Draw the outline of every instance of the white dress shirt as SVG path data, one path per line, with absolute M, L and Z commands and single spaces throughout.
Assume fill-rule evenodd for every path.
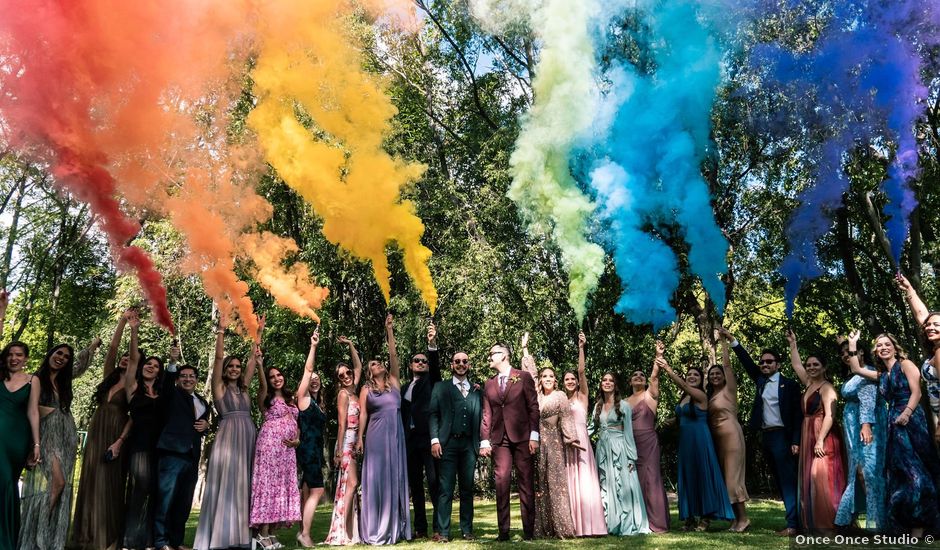
M 780 373 L 777 372 L 768 378 L 762 393 L 763 407 L 763 428 L 773 428 L 784 427 L 780 408 L 779 391 Z

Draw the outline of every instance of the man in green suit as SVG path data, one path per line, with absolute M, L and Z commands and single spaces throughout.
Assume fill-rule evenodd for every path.
M 470 364 L 467 353 L 459 352 L 453 355 L 451 365 L 452 379 L 442 381 L 434 386 L 429 409 L 429 428 L 432 456 L 439 460 L 439 492 L 436 513 L 441 533 L 433 538 L 436 542 L 445 542 L 449 539 L 455 480 L 459 486 L 460 510 L 459 514 L 462 537 L 466 540 L 473 540 L 473 495 L 475 466 L 479 450 L 482 407 L 482 393 L 479 387 L 468 380 Z

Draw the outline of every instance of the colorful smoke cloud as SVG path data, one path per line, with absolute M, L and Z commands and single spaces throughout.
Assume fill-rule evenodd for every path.
M 571 172 L 570 164 L 575 146 L 590 130 L 598 97 L 595 40 L 596 17 L 602 10 L 599 2 L 592 0 L 573 2 L 565 0 L 526 1 L 472 0 L 471 5 L 475 17 L 489 31 L 502 32 L 511 25 L 527 23 L 541 42 L 540 57 L 533 81 L 534 104 L 524 117 L 510 162 L 513 180 L 507 194 L 518 206 L 531 231 L 537 234 L 550 233 L 561 252 L 561 259 L 569 278 L 569 302 L 580 323 L 586 313 L 588 296 L 596 287 L 604 268 L 604 250 L 588 240 L 588 222 L 595 208 L 591 199 L 582 192 Z
M 44 0 L 0 1 L 6 15 L 0 22 L 0 115 L 15 148 L 49 165 L 58 183 L 91 205 L 109 239 L 118 267 L 136 272 L 158 322 L 173 330 L 160 276 L 143 250 L 128 245 L 140 228 L 124 211 L 167 217 L 184 234 L 189 249 L 182 267 L 201 276 L 208 294 L 218 302 L 224 316 L 236 312 L 249 335 L 257 337 L 257 323 L 246 285 L 234 272 L 238 236 L 269 217 L 271 209 L 237 173 L 241 153 L 230 149 L 225 130 L 225 112 L 238 88 L 231 76 L 241 70 L 237 53 L 251 9 L 245 2 L 176 0 L 160 3 L 91 0 L 73 3 Z M 266 255 L 267 269 L 282 269 L 279 258 Z
M 645 0 L 634 3 L 633 15 L 643 21 L 644 36 L 633 36 L 652 61 L 649 72 L 624 59 L 614 60 L 604 76 L 609 85 L 596 113 L 594 142 L 586 146 L 591 183 L 609 223 L 615 266 L 623 285 L 623 293 L 615 308 L 636 324 L 651 323 L 656 329 L 674 321 L 675 311 L 669 301 L 680 283 L 677 257 L 664 238 L 680 237 L 688 246 L 689 270 L 698 277 L 720 312 L 726 299 L 720 275 L 726 274 L 728 243 L 714 220 L 708 188 L 700 172 L 709 142 L 711 108 L 721 79 L 721 64 L 725 50 L 719 34 L 732 22 L 734 11 L 720 2 L 700 2 L 689 0 L 662 2 Z
M 888 197 L 886 230 L 895 264 L 899 261 L 908 232 L 910 215 L 917 203 L 908 182 L 918 175 L 918 149 L 913 126 L 923 114 L 928 93 L 920 77 L 924 54 L 940 45 L 940 7 L 935 2 L 854 0 L 832 4 L 832 13 L 809 52 L 796 52 L 780 44 L 767 44 L 755 50 L 751 65 L 765 72 L 765 85 L 775 86 L 788 101 L 786 122 L 766 126 L 771 133 L 809 132 L 825 137 L 805 156 L 819 159 L 814 165 L 815 184 L 798 196 L 801 204 L 790 220 L 786 236 L 791 250 L 780 268 L 786 280 L 787 315 L 791 315 L 797 293 L 804 282 L 821 275 L 816 242 L 831 230 L 831 213 L 842 206 L 843 195 L 851 185 L 844 171 L 844 156 L 860 146 L 884 148 L 886 142 L 895 148 L 882 189 Z M 776 4 L 765 14 L 820 26 L 818 13 L 792 1 Z
M 361 53 L 353 46 L 343 20 L 351 14 L 352 5 L 342 0 L 286 0 L 263 5 L 257 39 L 258 58 L 251 74 L 258 103 L 248 118 L 267 159 L 284 181 L 304 197 L 323 220 L 323 235 L 356 257 L 371 262 L 376 279 L 387 302 L 390 296 L 390 275 L 386 247 L 394 241 L 403 251 L 405 267 L 433 314 L 438 297 L 427 265 L 432 253 L 421 242 L 424 228 L 411 201 L 402 200 L 401 191 L 421 177 L 425 167 L 389 155 L 382 147 L 396 109 L 387 95 L 380 77 L 363 71 Z M 384 8 L 405 6 L 403 2 L 376 2 Z

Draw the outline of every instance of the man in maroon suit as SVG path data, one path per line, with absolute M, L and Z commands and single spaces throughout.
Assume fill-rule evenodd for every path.
M 483 413 L 481 429 L 480 455 L 492 456 L 495 464 L 495 482 L 499 533 L 498 540 L 509 540 L 510 516 L 510 486 L 512 467 L 516 467 L 524 537 L 527 541 L 533 537 L 535 518 L 534 491 L 534 471 L 533 456 L 539 447 L 539 410 L 534 381 L 529 373 L 512 367 L 509 361 L 509 349 L 505 345 L 497 344 L 491 347 L 489 358 L 490 367 L 498 372 L 485 383 L 483 398 Z

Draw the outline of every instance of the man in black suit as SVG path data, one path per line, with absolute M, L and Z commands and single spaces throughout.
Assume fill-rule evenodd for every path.
M 162 416 L 163 426 L 157 444 L 157 472 L 158 492 L 154 518 L 154 538 L 156 549 L 171 550 L 181 547 L 196 485 L 202 438 L 209 426 L 208 418 L 210 411 L 208 403 L 195 392 L 198 376 L 197 368 L 189 365 L 176 366 L 174 355 L 178 357 L 178 350 L 174 349 L 165 373 L 160 395 L 159 411 Z
M 427 330 L 428 352 L 414 354 L 410 364 L 412 380 L 408 385 L 402 385 L 401 416 L 405 434 L 408 465 L 409 487 L 414 509 L 414 538 L 422 538 L 428 536 L 428 527 L 425 504 L 424 476 L 427 478 L 432 507 L 437 508 L 438 478 L 436 465 L 431 453 L 428 419 L 428 413 L 433 387 L 442 380 L 435 324 L 431 323 Z M 434 533 L 439 535 L 440 531 L 436 515 L 432 518 Z
M 440 460 L 438 469 L 439 493 L 435 511 L 435 522 L 440 528 L 440 534 L 434 537 L 435 542 L 447 542 L 449 539 L 455 480 L 459 483 L 460 510 L 459 514 L 462 537 L 466 540 L 473 540 L 473 508 L 474 474 L 480 443 L 479 437 L 482 414 L 482 392 L 479 387 L 471 383 L 467 377 L 470 366 L 468 355 L 462 351 L 454 354 L 451 364 L 452 380 L 435 385 L 433 390 L 429 410 L 429 426 L 431 441 L 431 452 L 433 457 Z
M 726 338 L 751 379 L 755 382 L 757 389 L 750 417 L 750 428 L 761 436 L 763 455 L 768 462 L 785 505 L 787 526 L 776 534 L 783 536 L 796 536 L 799 524 L 797 488 L 798 484 L 798 459 L 802 425 L 801 390 L 799 383 L 780 374 L 780 357 L 778 353 L 766 349 L 762 351 L 759 364 L 755 363 L 746 350 L 728 330 L 722 327 L 718 331 Z

